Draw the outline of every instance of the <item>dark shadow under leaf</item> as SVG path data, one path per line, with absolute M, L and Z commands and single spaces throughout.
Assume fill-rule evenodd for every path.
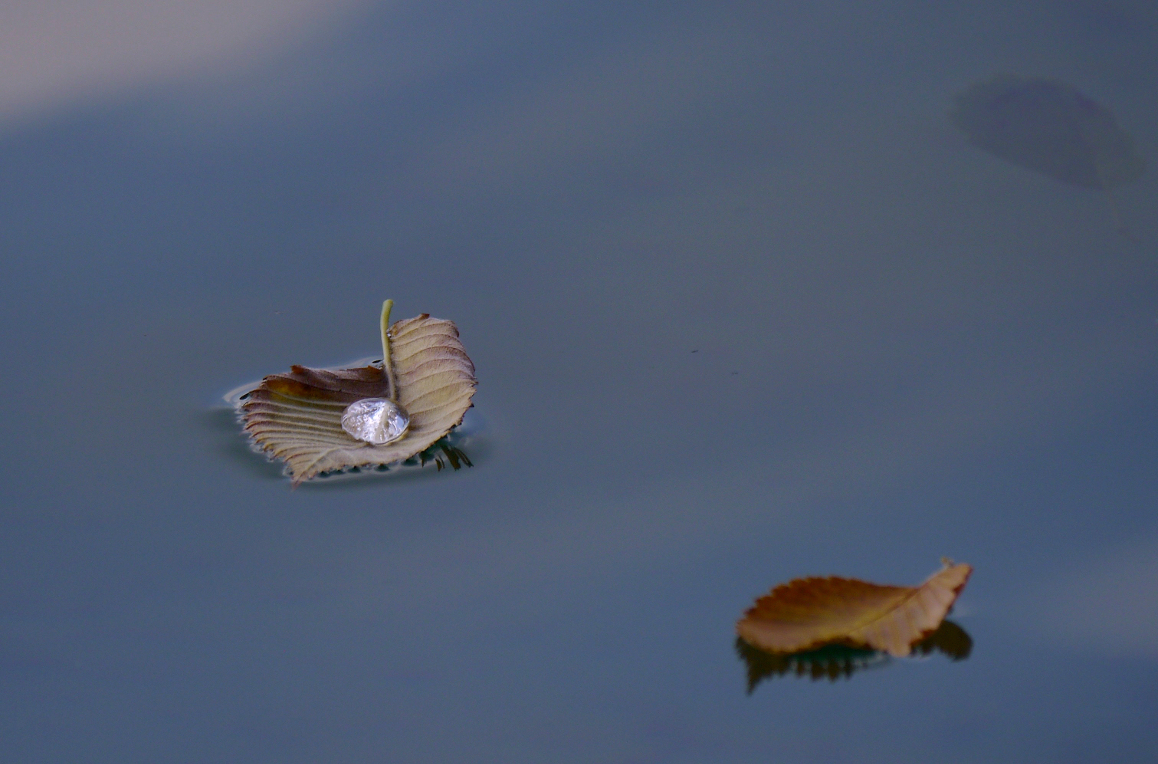
M 747 677 L 747 691 L 750 695 L 762 681 L 775 677 L 791 675 L 816 681 L 826 679 L 833 682 L 865 670 L 888 665 L 896 659 L 881 651 L 831 644 L 818 649 L 786 654 L 765 652 L 737 637 L 734 646 L 737 654 L 745 664 Z M 943 654 L 955 662 L 968 658 L 972 650 L 972 638 L 956 623 L 945 619 L 936 631 L 913 646 L 913 655 L 928 656 L 935 652 Z

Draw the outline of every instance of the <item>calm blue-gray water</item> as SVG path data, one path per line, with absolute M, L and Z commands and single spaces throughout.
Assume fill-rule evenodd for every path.
M 0 308 L 7 403 L 0 459 L 0 758 L 7 762 L 1154 762 L 1158 752 L 1158 8 L 1153 2 L 932 3 L 275 2 L 205 3 L 169 20 L 130 0 L 60 10 L 13 0 L 3 43 L 15 86 L 0 90 Z M 378 308 L 389 296 L 397 318 L 426 313 L 456 321 L 479 376 L 466 469 L 411 471 L 292 487 L 276 467 L 248 450 L 222 394 L 292 364 L 330 366 L 378 353 Z M 913 585 L 937 569 L 944 554 L 976 569 L 951 618 L 974 640 L 968 659 L 894 660 L 834 682 L 771 676 L 748 694 L 733 625 L 756 597 L 794 576 L 834 574 Z M 956 93 L 1001 71 L 1070 83 L 1113 114 L 1150 166 L 1138 181 L 1113 189 L 1121 232 L 1104 192 L 1058 182 L 979 150 L 946 118 Z

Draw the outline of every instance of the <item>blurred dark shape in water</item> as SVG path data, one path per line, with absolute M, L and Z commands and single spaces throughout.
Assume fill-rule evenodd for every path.
M 441 471 L 444 467 L 443 456 L 447 462 L 455 470 L 459 470 L 462 466 L 473 467 L 472 463 L 465 453 L 461 449 L 450 443 L 448 435 L 439 440 L 418 455 L 420 466 L 424 466 L 427 462 L 433 460 L 437 466 L 437 470 Z
M 771 677 L 791 675 L 809 678 L 814 681 L 825 679 L 834 682 L 841 678 L 848 678 L 860 671 L 887 665 L 896 660 L 881 651 L 838 645 L 827 645 L 818 649 L 793 653 L 771 653 L 760 650 L 737 636 L 734 647 L 738 655 L 745 663 L 747 674 L 747 691 L 750 695 L 762 681 Z M 973 644 L 972 638 L 958 624 L 945 619 L 936 631 L 913 645 L 913 655 L 927 656 L 935 652 L 942 653 L 955 662 L 969 657 Z
M 1046 175 L 1062 182 L 1101 190 L 1106 193 L 1117 229 L 1125 232 L 1112 191 L 1114 187 L 1137 180 L 1144 173 L 1145 163 L 1135 150 L 1132 137 L 1119 127 L 1111 112 L 1069 84 L 1049 79 L 999 74 L 970 86 L 956 95 L 948 116 L 954 125 L 965 133 L 970 143 L 1008 162 Z

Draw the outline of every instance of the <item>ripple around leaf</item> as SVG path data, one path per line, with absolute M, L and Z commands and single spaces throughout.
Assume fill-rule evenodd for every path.
M 257 448 L 285 462 L 295 485 L 320 474 L 390 464 L 424 454 L 460 422 L 469 407 L 477 385 L 473 365 L 461 343 L 454 323 L 424 315 L 396 322 L 383 334 L 384 364 L 337 370 L 317 370 L 294 365 L 288 374 L 268 375 L 257 388 L 241 396 L 238 407 L 244 428 Z M 367 398 L 393 398 L 410 414 L 410 430 L 401 439 L 378 446 L 356 440 L 342 428 L 342 413 L 350 403 Z M 383 328 L 388 320 L 389 305 L 383 311 Z

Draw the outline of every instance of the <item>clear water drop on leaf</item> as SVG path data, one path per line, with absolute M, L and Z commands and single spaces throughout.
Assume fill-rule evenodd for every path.
M 342 369 L 313 369 L 294 364 L 288 373 L 267 375 L 259 385 L 238 398 L 236 403 L 244 431 L 257 449 L 285 462 L 294 485 L 321 475 L 398 463 L 429 451 L 461 423 L 477 387 L 474 366 L 463 347 L 454 322 L 423 315 L 389 324 L 392 300 L 386 300 L 379 323 L 384 355 L 381 363 Z M 394 403 L 410 425 L 405 427 L 382 401 Z M 368 412 L 352 406 L 358 402 L 375 401 Z M 460 463 L 470 463 L 457 453 Z
M 354 438 L 375 445 L 383 445 L 397 440 L 405 435 L 409 427 L 410 419 L 405 410 L 392 400 L 384 398 L 367 398 L 356 401 L 348 406 L 343 413 L 341 421 L 342 428 Z

